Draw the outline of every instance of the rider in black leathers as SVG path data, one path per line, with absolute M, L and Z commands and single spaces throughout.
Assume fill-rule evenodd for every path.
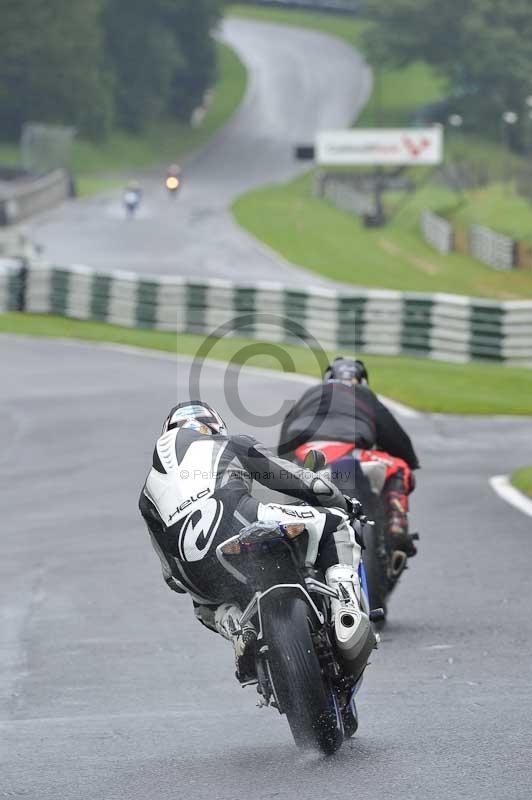
M 420 465 L 409 436 L 388 409 L 369 387 L 367 371 L 362 361 L 339 357 L 325 371 L 324 382 L 308 389 L 285 417 L 281 430 L 278 451 L 281 456 L 293 457 L 305 452 L 305 445 L 326 451 L 336 442 L 352 446 L 352 457 L 359 462 L 380 461 L 386 468 L 385 481 L 382 493 L 387 520 L 388 531 L 394 542 L 394 549 L 401 550 L 411 557 L 417 551 L 408 530 L 408 497 L 415 485 L 412 470 L 418 469 Z M 346 446 L 344 454 L 350 450 Z

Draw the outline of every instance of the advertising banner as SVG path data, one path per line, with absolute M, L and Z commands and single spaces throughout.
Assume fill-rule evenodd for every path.
M 343 131 L 325 131 L 318 134 L 316 140 L 316 163 L 323 166 L 346 165 L 370 165 L 374 166 L 399 165 L 435 165 L 441 163 L 443 154 L 443 130 L 441 126 L 435 126 L 428 128 L 382 129 L 358 129 Z

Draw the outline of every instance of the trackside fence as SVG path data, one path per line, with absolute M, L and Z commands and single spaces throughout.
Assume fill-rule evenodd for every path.
M 208 335 L 229 335 L 312 346 L 315 339 L 323 349 L 350 350 L 387 355 L 410 354 L 434 359 L 466 362 L 477 359 L 532 365 L 532 301 L 497 301 L 443 294 L 423 294 L 381 290 L 338 291 L 319 288 L 296 290 L 272 283 L 237 284 L 223 280 L 197 280 L 168 277 L 145 278 L 129 272 L 104 272 L 81 266 L 64 268 L 5 259 L 0 264 L 0 309 L 56 314 L 82 320 L 96 320 L 128 327 L 139 327 Z
M 532 254 L 530 246 L 523 242 L 517 242 L 505 235 L 496 232 L 485 226 L 473 225 L 461 234 L 446 219 L 429 210 L 424 210 L 421 215 L 421 231 L 426 241 L 441 252 L 445 254 L 457 249 L 468 254 L 485 264 L 499 270 L 510 270 L 516 268 L 530 269 L 532 265 Z
M 64 201 L 70 196 L 72 188 L 69 174 L 63 169 L 56 169 L 42 176 L 5 185 L 4 191 L 0 193 L 0 225 L 12 225 L 38 212 L 46 210 Z
M 421 227 L 423 235 L 427 242 L 442 253 L 446 254 L 450 252 L 454 249 L 454 232 L 452 227 L 448 221 L 429 210 L 424 210 L 421 216 Z

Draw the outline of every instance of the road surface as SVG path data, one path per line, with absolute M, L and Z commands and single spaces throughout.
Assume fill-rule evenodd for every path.
M 316 130 L 348 127 L 368 98 L 371 87 L 371 73 L 361 56 L 343 41 L 318 32 L 230 17 L 223 25 L 222 37 L 238 54 L 249 71 L 248 89 L 241 107 L 219 134 L 186 165 L 182 193 L 170 199 L 164 187 L 164 172 L 143 181 L 144 198 L 136 221 L 125 220 L 119 191 L 67 204 L 34 218 L 25 227 L 29 235 L 45 247 L 46 258 L 60 265 L 79 263 L 104 269 L 124 269 L 153 274 L 175 274 L 198 277 L 220 277 L 237 280 L 270 279 L 293 285 L 324 284 L 325 280 L 287 263 L 271 251 L 263 247 L 234 223 L 229 210 L 234 199 L 250 188 L 290 179 L 305 167 L 293 160 L 294 144 L 312 142 Z
M 300 755 L 293 745 L 286 721 L 271 709 L 256 709 L 253 688 L 242 690 L 233 678 L 231 646 L 195 622 L 189 600 L 167 591 L 135 504 L 162 421 L 171 404 L 187 395 L 187 363 L 161 354 L 138 355 L 95 345 L 0 336 L 0 359 L 3 366 L 2 411 L 0 579 L 1 606 L 0 797 L 63 800 L 234 800 L 241 797 L 318 800 L 362 797 L 366 800 L 477 800 L 529 800 L 531 791 L 532 535 L 530 519 L 503 503 L 489 488 L 488 478 L 530 460 L 531 419 L 455 418 L 428 414 L 404 421 L 415 438 L 423 466 L 413 504 L 413 524 L 423 532 L 419 552 L 390 606 L 390 620 L 360 695 L 361 726 L 352 744 L 331 760 Z M 255 413 L 270 413 L 282 398 L 296 399 L 303 384 L 280 375 L 243 369 L 240 379 L 243 397 Z M 205 365 L 202 378 L 202 395 L 226 414 L 232 429 L 252 430 L 273 445 L 277 432 L 237 424 L 222 393 L 224 365 Z

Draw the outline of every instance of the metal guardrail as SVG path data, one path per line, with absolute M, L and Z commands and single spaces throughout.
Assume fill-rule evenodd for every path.
M 429 210 L 424 210 L 421 216 L 421 226 L 422 232 L 426 240 L 433 246 L 442 253 L 447 254 L 454 249 L 454 232 L 452 227 L 448 221 Z
M 46 210 L 63 201 L 71 195 L 71 180 L 67 171 L 63 169 L 58 169 L 33 179 L 26 179 L 19 182 L 8 183 L 4 185 L 0 195 L 0 225 L 11 225 L 40 211 Z
M 129 327 L 141 327 L 218 336 L 235 336 L 309 345 L 314 338 L 325 350 L 338 351 L 347 350 L 390 355 L 413 354 L 433 359 L 466 362 L 476 359 L 503 361 L 532 366 L 532 301 L 496 301 L 442 294 L 403 293 L 385 290 L 360 290 L 347 292 L 317 288 L 296 291 L 274 283 L 237 284 L 223 280 L 189 280 L 172 277 L 146 278 L 128 272 L 104 272 L 83 267 L 60 268 L 32 263 L 25 272 L 21 263 L 0 266 L 0 309 L 20 308 L 30 312 L 51 313 L 84 320 L 97 320 Z
M 374 194 L 358 187 L 355 181 L 351 180 L 349 175 L 333 174 L 318 172 L 314 179 L 314 195 L 328 200 L 342 210 L 361 216 L 375 213 L 375 203 Z
M 509 237 L 495 232 L 484 226 L 474 225 L 470 227 L 469 244 L 471 255 L 484 263 L 489 265 L 497 269 L 512 269 L 515 263 L 515 254 L 516 246 L 513 240 Z
M 462 246 L 457 246 L 457 239 L 459 234 L 448 221 L 429 210 L 424 210 L 421 215 L 421 231 L 427 242 L 444 254 L 456 249 L 465 252 L 483 263 L 496 269 L 509 270 L 518 267 L 530 268 L 532 264 L 530 248 L 525 242 L 517 242 L 505 235 L 496 232 L 487 227 L 479 225 L 473 225 L 468 229 L 467 237 L 461 236 L 463 240 Z

